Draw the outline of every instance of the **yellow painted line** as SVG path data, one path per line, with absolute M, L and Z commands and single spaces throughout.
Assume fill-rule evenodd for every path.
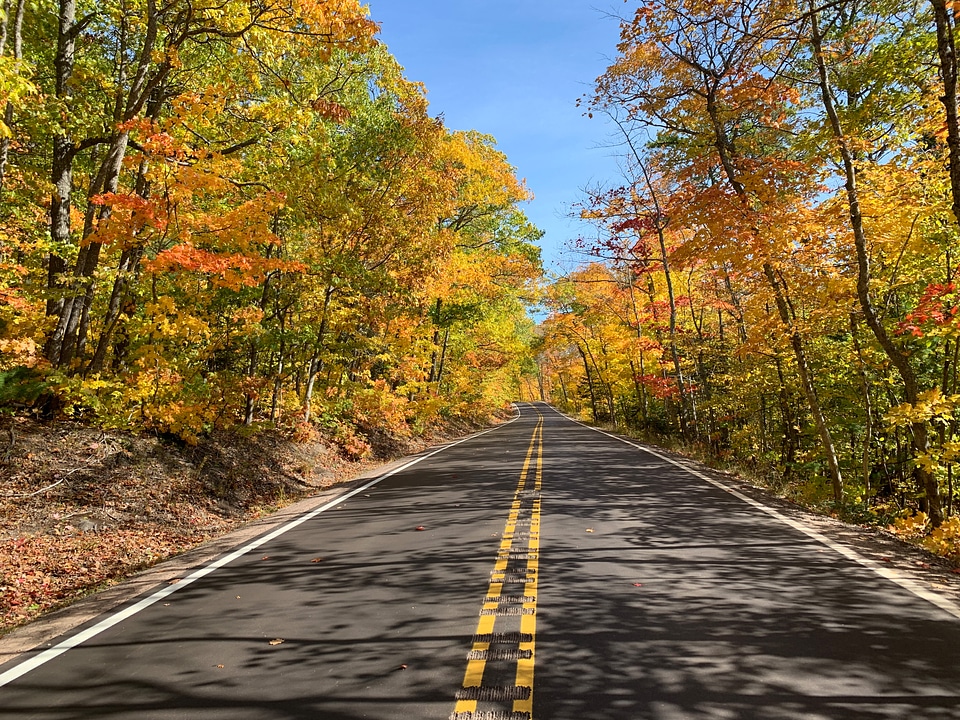
M 534 614 L 521 616 L 521 633 L 529 633 L 533 639 L 528 643 L 520 643 L 520 650 L 531 650 L 531 658 L 522 658 L 517 660 L 516 685 L 530 687 L 530 694 L 526 700 L 514 700 L 513 711 L 530 713 L 532 718 L 534 691 L 534 668 L 536 657 L 535 647 L 536 635 L 536 615 Z M 524 594 L 533 599 L 529 602 L 524 603 L 523 607 L 536 609 L 538 593 L 539 567 L 539 551 L 540 547 L 539 528 L 541 517 L 541 501 L 539 497 L 533 501 L 531 515 L 531 530 L 528 541 L 527 549 L 531 556 L 527 563 L 527 567 L 535 581 L 527 585 Z M 542 436 L 538 445 L 534 485 L 534 490 L 539 493 L 542 485 L 543 449 Z
M 540 415 L 531 437 L 507 520 L 503 531 L 496 561 L 484 602 L 484 609 L 496 609 L 502 592 L 504 577 L 522 503 L 520 494 L 524 489 L 535 456 L 535 488 L 539 489 L 542 476 L 542 438 L 543 416 Z M 486 665 L 486 659 L 468 660 L 462 687 L 477 687 L 481 685 Z M 496 615 L 481 615 L 474 635 L 492 634 L 495 626 Z M 477 700 L 458 700 L 453 713 L 477 712 Z M 539 544 L 539 499 L 535 502 L 536 514 L 536 531 L 532 518 L 530 536 L 533 543 L 533 534 L 537 535 L 537 548 Z M 488 650 L 490 643 L 476 642 L 471 649 L 477 651 Z M 533 582 L 526 584 L 525 588 L 533 587 L 533 593 L 528 593 L 524 589 L 523 594 L 535 597 L 536 581 L 535 576 Z M 528 616 L 521 616 L 521 627 L 525 626 Z M 524 649 L 533 643 L 523 643 L 520 648 Z M 528 560 L 527 569 L 537 560 Z M 529 674 L 532 683 L 532 659 Z M 520 672 L 518 663 L 518 678 Z

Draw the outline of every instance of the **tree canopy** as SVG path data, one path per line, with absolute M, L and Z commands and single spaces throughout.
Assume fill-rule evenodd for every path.
M 4 108 L 0 160 L 0 400 L 7 409 L 69 414 L 105 425 L 150 429 L 192 441 L 212 428 L 234 425 L 320 423 L 356 455 L 365 453 L 367 429 L 406 434 L 448 415 L 485 413 L 514 397 L 532 326 L 525 305 L 540 274 L 539 233 L 522 214 L 529 192 L 490 136 L 450 130 L 429 114 L 423 87 L 405 79 L 398 63 L 376 38 L 377 27 L 358 0 L 279 0 L 247 1 L 59 0 L 55 7 L 8 0 L 0 28 L 0 101 Z
M 830 503 L 843 511 L 891 515 L 906 507 L 919 507 L 935 526 L 954 512 L 958 391 L 957 278 L 960 143 L 956 107 L 956 9 L 951 3 L 910 1 L 821 3 L 790 0 L 648 0 L 622 20 L 617 56 L 581 103 L 587 113 L 607 118 L 616 129 L 624 173 L 620 182 L 588 191 L 580 214 L 598 227 L 598 241 L 579 241 L 594 260 L 552 284 L 540 362 L 541 374 L 552 396 L 603 420 L 697 443 L 714 457 L 735 459 L 774 479 L 796 496 Z

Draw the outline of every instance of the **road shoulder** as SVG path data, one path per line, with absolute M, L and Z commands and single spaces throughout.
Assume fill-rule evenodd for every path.
M 271 514 L 252 521 L 181 554 L 163 561 L 152 567 L 136 573 L 113 585 L 39 618 L 10 632 L 0 639 L 0 667 L 17 660 L 26 652 L 52 647 L 57 639 L 102 615 L 125 605 L 165 584 L 170 584 L 187 575 L 194 569 L 207 564 L 226 553 L 284 524 L 329 502 L 362 484 L 389 472 L 423 453 L 418 453 L 366 469 L 355 477 L 332 486 L 315 495 L 287 506 Z

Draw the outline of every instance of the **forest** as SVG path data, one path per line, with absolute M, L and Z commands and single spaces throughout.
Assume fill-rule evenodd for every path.
M 957 6 L 946 0 L 651 0 L 627 8 L 611 63 L 579 103 L 583 113 L 613 129 L 622 178 L 585 188 L 577 214 L 594 228 L 570 249 L 583 263 L 560 276 L 543 277 L 538 230 L 523 212 L 531 193 L 490 135 L 448 128 L 377 36 L 378 26 L 358 0 L 58 0 L 56 6 L 5 0 L 0 28 L 0 393 L 1 413 L 148 433 L 190 445 L 224 428 L 279 429 L 293 437 L 319 428 L 353 458 L 365 457 L 378 436 L 411 437 L 453 418 L 482 418 L 519 396 L 541 397 L 592 420 L 741 469 L 787 496 L 858 521 L 893 523 L 950 554 L 959 546 L 960 362 L 960 124 L 957 101 Z
M 491 138 L 475 131 L 453 131 L 428 113 L 424 87 L 406 79 L 398 62 L 376 38 L 378 27 L 359 0 L 60 0 L 53 4 L 6 0 L 0 30 L 0 399 L 5 413 L 77 420 L 106 428 L 133 429 L 190 443 L 218 428 L 320 428 L 356 458 L 370 451 L 370 434 L 410 435 L 446 418 L 480 417 L 516 396 L 534 325 L 526 310 L 540 276 L 539 235 L 520 208 L 531 194 Z
M 623 20 L 615 58 L 580 104 L 584 112 L 611 125 L 623 176 L 616 182 L 587 189 L 579 212 L 597 231 L 575 243 L 586 262 L 549 284 L 540 338 L 540 385 L 558 404 L 613 425 L 698 449 L 703 456 L 745 468 L 788 496 L 861 521 L 895 523 L 906 534 L 933 530 L 927 542 L 936 549 L 957 552 L 960 373 L 960 324 L 957 268 L 960 255 L 960 127 L 958 123 L 956 38 L 959 7 L 948 1 L 649 0 Z

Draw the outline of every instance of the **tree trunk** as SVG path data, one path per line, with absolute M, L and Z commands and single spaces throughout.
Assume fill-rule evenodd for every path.
M 952 195 L 952 208 L 956 220 L 960 223 L 960 119 L 958 115 L 957 83 L 958 79 L 958 70 L 955 43 L 955 19 L 952 5 L 948 8 L 946 0 L 929 0 L 933 9 L 936 28 L 937 46 L 941 78 L 943 85 L 943 94 L 940 98 L 945 110 L 950 178 Z
M 320 361 L 320 354 L 324 337 L 326 332 L 328 312 L 331 301 L 335 291 L 332 280 L 328 280 L 327 286 L 325 290 L 320 322 L 314 346 L 314 351 L 309 363 L 303 407 L 305 424 L 310 422 L 312 411 L 312 398 L 314 393 L 316 377 L 322 369 Z
M 437 298 L 433 312 L 434 316 L 433 319 L 435 327 L 432 340 L 433 348 L 430 361 L 430 368 L 427 379 L 428 386 L 437 380 L 438 368 L 437 368 L 440 340 L 440 329 L 442 302 L 442 298 Z
M 791 407 L 789 388 L 786 384 L 781 357 L 778 352 L 775 358 L 775 366 L 777 371 L 779 384 L 778 398 L 783 426 L 783 443 L 781 449 L 781 461 L 785 468 L 784 479 L 788 480 L 793 471 L 793 466 L 796 461 L 796 455 L 799 448 L 799 431 L 798 422 Z
M 61 315 L 64 300 L 56 295 L 62 286 L 61 276 L 67 266 L 62 254 L 71 243 L 71 208 L 73 184 L 72 168 L 75 152 L 73 140 L 67 134 L 56 134 L 53 139 L 51 173 L 53 188 L 50 205 L 50 231 L 52 248 L 48 257 L 48 290 L 51 294 L 47 301 L 46 315 Z M 60 0 L 57 48 L 54 63 L 56 98 L 64 100 L 70 96 L 69 83 L 73 70 L 77 32 L 76 15 L 76 0 Z M 60 358 L 60 340 L 52 336 L 48 340 L 45 351 L 48 359 Z
M 49 360 L 58 366 L 69 366 L 75 357 L 81 357 L 89 328 L 89 319 L 95 291 L 94 274 L 98 268 L 102 244 L 93 240 L 87 243 L 79 252 L 74 271 L 77 292 L 65 299 L 61 315 L 54 333 L 60 351 Z M 108 204 L 98 207 L 89 201 L 101 193 L 115 193 L 118 187 L 120 172 L 129 137 L 129 132 L 121 132 L 114 136 L 96 179 L 88 191 L 88 207 L 85 218 L 83 237 L 85 241 L 95 232 L 97 221 L 107 220 L 112 212 Z
M 449 327 L 445 329 L 436 378 L 437 388 L 437 395 L 440 396 L 440 388 L 444 372 L 450 332 L 450 328 Z
M 678 417 L 681 435 L 686 440 L 690 440 L 690 431 L 688 424 L 687 411 L 690 403 L 687 396 L 685 380 L 682 372 L 676 338 L 676 305 L 673 284 L 668 262 L 665 240 L 663 230 L 658 224 L 657 232 L 661 254 L 661 260 L 668 294 L 669 310 L 668 326 L 670 351 L 680 400 Z
M 828 464 L 832 485 L 834 500 L 837 504 L 842 503 L 843 497 L 842 477 L 835 447 L 818 399 L 801 336 L 795 325 L 795 320 L 785 294 L 785 289 L 778 280 L 771 264 L 764 263 L 764 272 L 774 292 L 779 315 L 784 326 L 788 331 L 805 397 L 814 419 Z
M 309 423 L 311 419 L 312 407 L 312 400 L 316 377 L 319 371 L 318 364 L 318 356 L 316 352 L 311 358 L 308 366 L 303 408 L 303 423 Z
M 24 14 L 25 0 L 17 0 L 16 8 L 13 21 L 13 58 L 18 61 L 22 59 L 22 26 Z M 0 194 L 1 196 L 6 175 L 6 170 L 9 158 L 10 138 L 5 136 L 0 142 Z M 2 37 L 0 37 L 0 55 L 4 54 L 9 34 L 10 27 L 9 25 L 11 5 L 10 0 L 6 0 L 4 4 L 4 14 L 2 24 Z M 4 111 L 4 123 L 9 128 L 13 125 L 13 104 L 8 102 Z
M 596 398 L 591 373 L 590 364 L 586 352 L 580 347 L 579 343 L 576 343 L 577 349 L 583 361 L 585 373 L 585 377 L 588 387 L 591 405 L 592 419 L 596 422 L 598 416 Z
M 851 334 L 853 345 L 858 361 L 858 373 L 860 378 L 865 410 L 865 422 L 864 439 L 861 457 L 861 474 L 864 487 L 864 506 L 869 508 L 871 462 L 870 457 L 873 429 L 873 406 L 870 391 L 870 384 L 857 331 L 857 318 L 855 313 L 851 311 L 850 318 Z

